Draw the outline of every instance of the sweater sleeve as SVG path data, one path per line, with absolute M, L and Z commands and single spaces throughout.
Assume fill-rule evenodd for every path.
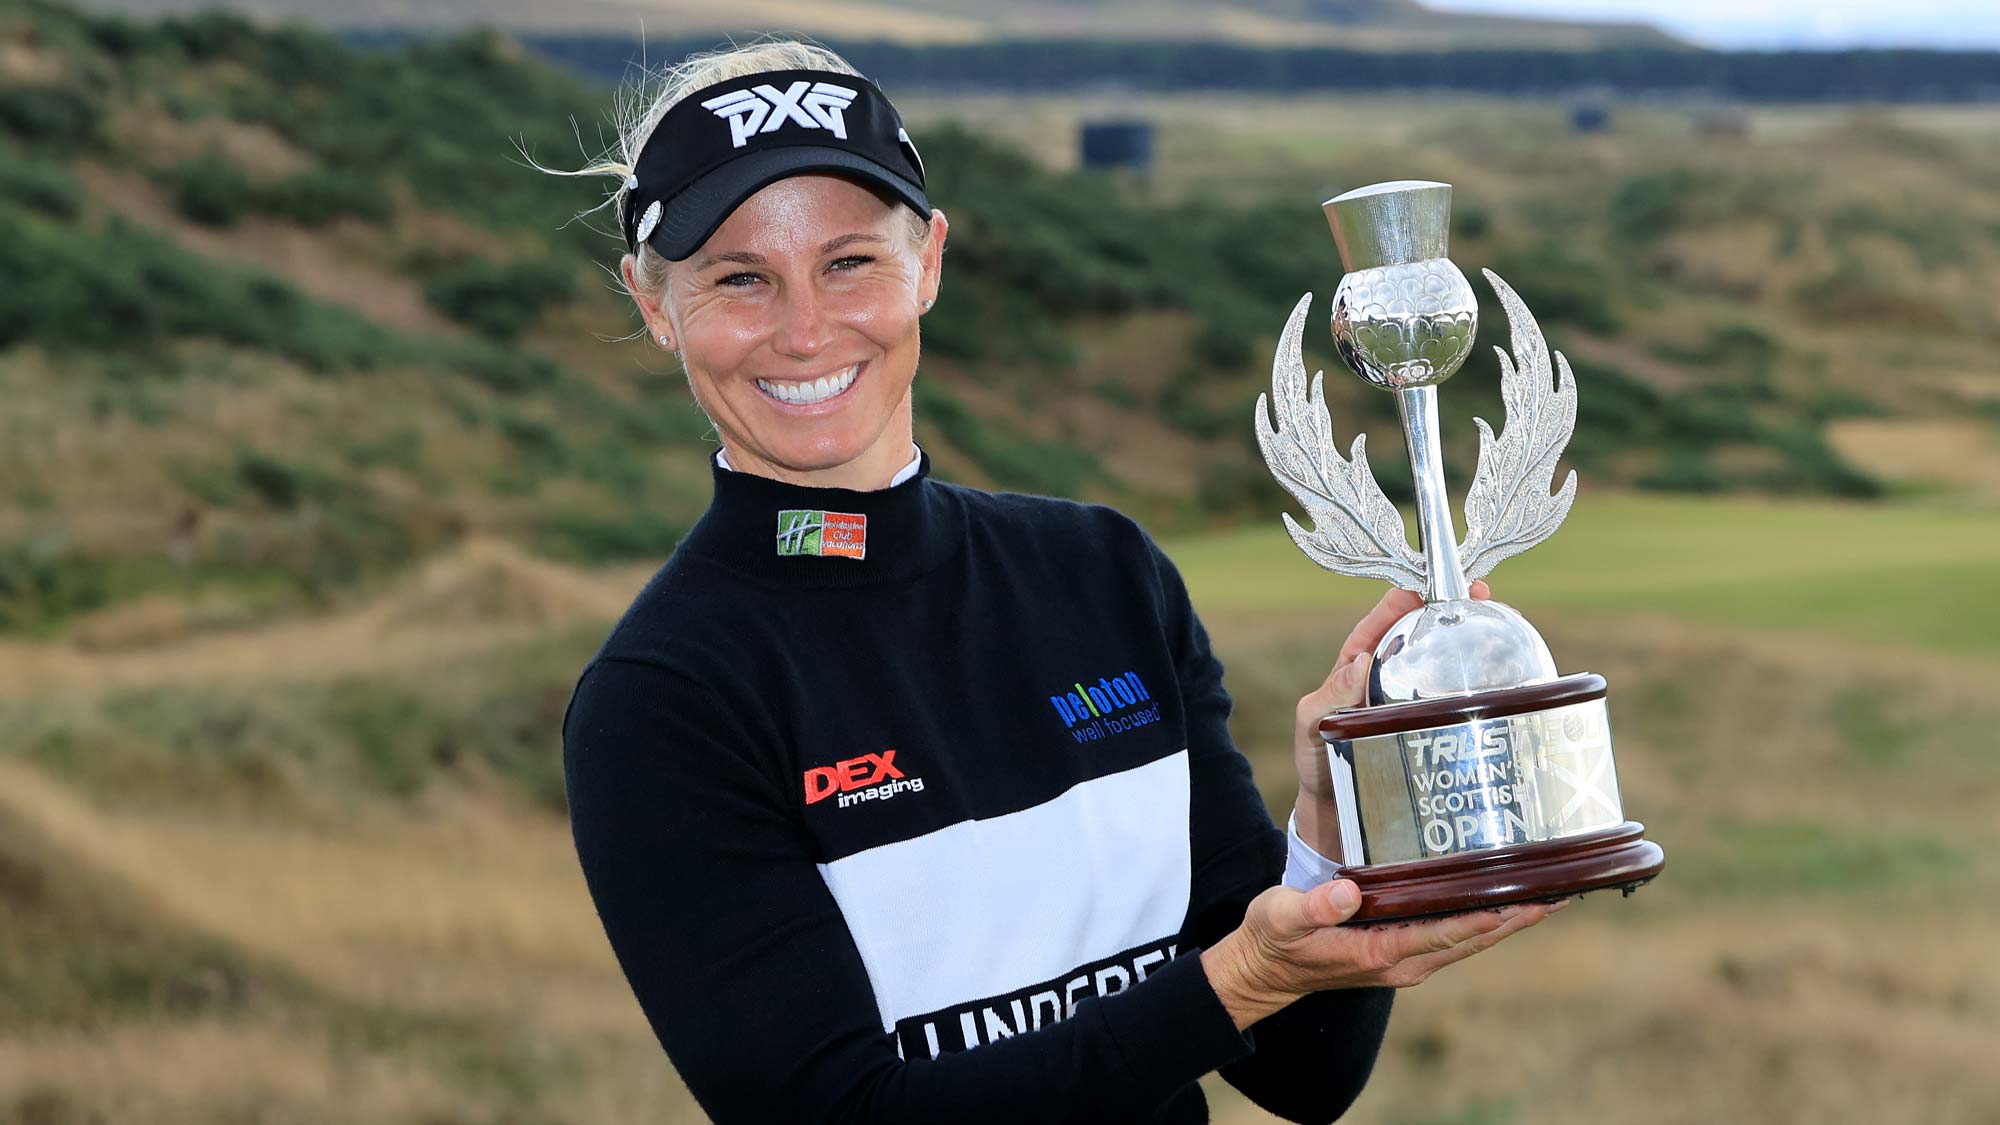
M 1234 745 L 1226 725 L 1232 702 L 1222 684 L 1223 666 L 1215 656 L 1175 565 L 1148 539 L 1160 585 L 1163 617 L 1186 707 L 1192 777 L 1193 893 L 1184 940 L 1207 947 L 1240 924 L 1251 898 L 1279 882 L 1286 863 L 1286 834 L 1274 825 L 1255 783 L 1249 762 Z M 1309 995 L 1250 1027 L 1254 1054 L 1221 1068 L 1223 1078 L 1267 1111 L 1296 1122 L 1326 1122 L 1338 1119 L 1357 1098 L 1370 1074 L 1387 1027 L 1394 990 L 1385 987 L 1325 991 Z
M 1120 993 L 1080 1002 L 1072 1018 L 975 1049 L 905 1060 L 883 1028 L 864 964 L 815 862 L 789 793 L 768 764 L 759 767 L 757 737 L 699 685 L 662 666 L 603 657 L 584 671 L 564 719 L 564 764 L 573 835 L 584 875 L 611 947 L 659 1041 L 702 1108 L 717 1122 L 1098 1122 L 1141 1118 L 1178 1089 L 1250 1051 L 1190 950 Z

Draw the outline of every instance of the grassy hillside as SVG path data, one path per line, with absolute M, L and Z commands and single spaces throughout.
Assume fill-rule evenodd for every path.
M 605 286 L 616 239 L 568 217 L 598 202 L 602 189 L 524 168 L 513 145 L 554 161 L 581 161 L 571 121 L 598 117 L 611 94 L 566 79 L 484 34 L 384 56 L 351 52 L 318 32 L 260 32 L 236 17 L 204 16 L 147 27 L 37 4 L 3 14 L 9 84 L 0 91 L 0 261 L 13 285 L 0 324 L 0 380 L 17 409 L 0 461 L 0 630 L 35 630 L 158 590 L 204 606 L 190 614 L 218 625 L 304 600 L 319 603 L 410 563 L 469 532 L 494 532 L 552 555 L 586 560 L 661 556 L 706 499 L 706 427 L 675 370 L 623 337 L 637 319 Z M 999 256 L 999 265 L 954 271 L 955 300 L 940 314 L 923 391 L 926 438 L 947 471 L 967 479 L 1054 491 L 1130 492 L 1088 452 L 1051 446 L 954 393 L 977 373 L 1068 369 L 1076 346 L 1069 325 L 1088 313 L 1195 303 L 1192 293 L 1112 260 L 1116 246 L 1070 252 L 1071 268 L 1097 292 L 1089 306 L 1042 309 L 1042 294 L 1013 292 L 1004 234 L 971 218 L 956 246 L 961 257 Z M 967 150 L 962 173 L 1011 169 L 1014 159 L 941 134 L 931 151 Z M 1074 211 L 1042 220 L 1053 233 L 1079 220 Z M 1055 198 L 1062 184 L 1040 176 L 1031 188 Z
M 650 32 L 735 34 L 780 30 L 840 39 L 876 39 L 912 43 L 967 43 L 1009 38 L 1175 39 L 1270 45 L 1326 44 L 1361 49 L 1436 49 L 1507 46 L 1564 49 L 1668 45 L 1675 41 L 1658 29 L 1635 23 L 1544 20 L 1430 10 L 1415 0 L 1236 0 L 1206 4 L 1193 0 L 1099 0 L 1086 4 L 1047 0 L 994 4 L 962 0 L 845 0 L 841 3 L 801 4 L 791 0 L 743 0 L 725 7 L 696 0 L 582 0 L 557 7 L 514 0 L 424 0 L 391 4 L 373 0 L 310 4 L 294 0 L 231 0 L 227 8 L 263 19 L 300 19 L 320 26 L 460 29 L 479 23 L 515 30 L 597 31 L 636 35 L 642 22 Z M 191 0 L 90 0 L 86 7 L 148 17 L 206 7 Z
M 0 383 L 14 407 L 0 452 L 0 630 L 46 632 L 86 614 L 115 614 L 104 634 L 215 627 L 336 600 L 476 532 L 581 562 L 660 557 L 704 501 L 706 428 L 675 370 L 626 335 L 636 319 L 606 283 L 616 244 L 604 220 L 566 222 L 604 189 L 524 168 L 514 144 L 551 163 L 581 162 L 574 122 L 600 122 L 610 92 L 565 78 L 488 33 L 363 54 L 303 28 L 269 31 L 217 14 L 143 25 L 35 2 L 1 12 L 0 266 L 19 283 L 0 312 Z M 944 474 L 982 484 L 1112 499 L 1166 528 L 1266 515 L 1283 502 L 1254 453 L 1246 414 L 1267 374 L 1270 342 L 1299 291 L 1328 293 L 1338 273 L 1315 199 L 1365 180 L 1428 174 L 1460 183 L 1457 253 L 1506 275 L 1576 362 L 1583 391 L 1573 462 L 1592 480 L 1645 487 L 1876 495 L 1913 486 L 1982 494 L 1994 389 L 1983 358 L 2000 316 L 1988 299 L 2000 205 L 1961 186 L 1999 174 L 1983 138 L 1889 118 L 1845 120 L 1753 142 L 1705 139 L 1641 113 L 1607 136 L 1570 137 L 1553 107 L 1298 100 L 1282 115 L 1229 99 L 1145 101 L 1165 118 L 1161 171 L 1150 183 L 1063 170 L 1073 121 L 1093 103 L 912 99 L 939 201 L 955 218 L 945 296 L 927 325 L 918 425 Z M 1389 400 L 1336 371 L 1330 389 L 1339 429 L 1375 428 L 1376 471 L 1394 489 L 1404 479 Z M 1482 353 L 1445 394 L 1447 455 L 1460 482 L 1471 462 L 1473 414 L 1499 420 L 1491 363 Z

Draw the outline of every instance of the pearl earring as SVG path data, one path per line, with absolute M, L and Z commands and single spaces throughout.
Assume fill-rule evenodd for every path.
M 923 302 L 922 306 L 925 311 L 927 311 L 931 309 L 934 303 L 934 299 L 927 298 Z
M 672 351 L 670 340 L 668 334 L 660 334 L 659 341 L 662 347 Z

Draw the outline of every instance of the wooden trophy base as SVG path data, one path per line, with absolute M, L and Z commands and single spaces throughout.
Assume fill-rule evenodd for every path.
M 1629 820 L 1617 826 L 1562 839 L 1516 845 L 1433 859 L 1343 868 L 1339 876 L 1354 880 L 1362 893 L 1362 904 L 1348 925 L 1378 924 L 1537 901 L 1553 901 L 1597 890 L 1620 888 L 1627 895 L 1659 874 L 1665 864 L 1662 848 L 1643 838 L 1643 825 Z
M 1643 838 L 1643 825 L 1623 818 L 1614 797 L 1596 796 L 1604 814 L 1572 835 L 1555 835 L 1562 824 L 1536 819 L 1520 835 L 1545 837 L 1539 841 L 1463 851 L 1434 858 L 1411 859 L 1418 838 L 1438 852 L 1454 841 L 1423 836 L 1436 822 L 1413 829 L 1400 818 L 1417 811 L 1406 742 L 1415 731 L 1433 738 L 1438 731 L 1451 731 L 1458 745 L 1515 744 L 1508 726 L 1522 716 L 1557 721 L 1546 736 L 1556 750 L 1588 755 L 1573 766 L 1588 778 L 1611 772 L 1605 678 L 1592 673 L 1578 673 L 1539 683 L 1468 694 L 1344 709 L 1323 717 L 1318 730 L 1360 786 L 1359 823 L 1353 838 L 1366 842 L 1371 826 L 1381 827 L 1381 862 L 1355 864 L 1340 871 L 1360 888 L 1363 903 L 1348 924 L 1365 924 L 1443 915 L 1533 901 L 1553 901 L 1614 886 L 1629 892 L 1658 875 L 1664 867 L 1663 849 Z M 1521 782 L 1523 775 L 1502 773 L 1490 783 Z M 1434 762 L 1418 766 L 1424 774 L 1439 767 Z

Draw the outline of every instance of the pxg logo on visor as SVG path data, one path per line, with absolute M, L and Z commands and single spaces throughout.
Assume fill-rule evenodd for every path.
M 922 161 L 889 100 L 866 78 L 836 72 L 791 69 L 741 76 L 688 94 L 662 117 L 640 151 L 624 202 L 623 225 L 629 250 L 644 242 L 670 260 L 685 260 L 749 195 L 784 177 L 813 171 L 844 175 L 885 192 L 928 218 L 932 209 L 924 191 Z
M 858 97 L 859 91 L 827 82 L 809 83 L 801 79 L 782 91 L 768 84 L 761 84 L 703 101 L 702 106 L 729 121 L 733 147 L 742 149 L 759 132 L 774 132 L 790 122 L 809 129 L 824 128 L 843 140 L 848 138 L 842 111 Z

